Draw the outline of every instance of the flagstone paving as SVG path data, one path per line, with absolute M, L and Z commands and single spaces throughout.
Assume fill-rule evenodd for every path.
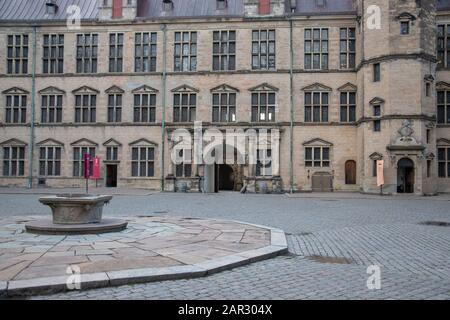
M 76 265 L 80 270 L 82 275 L 139 269 L 160 268 L 159 275 L 166 268 L 185 266 L 214 262 L 225 257 L 235 257 L 240 254 L 240 260 L 248 260 L 247 253 L 271 246 L 271 229 L 237 222 L 200 219 L 186 219 L 170 217 L 150 217 L 128 218 L 128 228 L 123 232 L 92 235 L 55 236 L 30 234 L 24 231 L 25 222 L 39 219 L 36 217 L 0 218 L 0 281 L 10 282 L 50 277 L 68 277 L 67 268 Z

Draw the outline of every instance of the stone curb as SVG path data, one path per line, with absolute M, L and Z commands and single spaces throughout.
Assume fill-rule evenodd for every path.
M 80 275 L 81 286 L 81 290 L 98 288 L 112 286 L 117 286 L 133 284 L 172 280 L 197 278 L 205 276 L 278 256 L 287 252 L 288 250 L 285 234 L 282 230 L 253 224 L 235 221 L 231 221 L 246 225 L 253 226 L 266 229 L 271 231 L 271 245 L 264 247 L 227 256 L 209 261 L 191 265 L 178 266 L 163 268 L 151 268 L 131 269 Z M 0 281 L 0 297 L 27 296 L 41 294 L 50 294 L 68 291 L 67 284 L 68 276 L 59 276 L 57 277 L 51 277 L 21 280 L 13 280 L 8 282 Z M 213 221 L 225 221 L 230 222 L 230 220 L 207 219 Z

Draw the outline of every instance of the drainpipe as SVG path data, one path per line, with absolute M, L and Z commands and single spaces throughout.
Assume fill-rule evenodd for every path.
M 294 135 L 294 90 L 293 67 L 294 60 L 293 37 L 293 22 L 292 18 L 289 18 L 290 28 L 290 162 L 289 166 L 290 184 L 290 193 L 292 194 L 294 191 L 294 170 L 293 166 L 294 156 L 294 141 L 293 143 Z
M 31 99 L 32 97 L 31 106 L 31 120 L 30 124 L 29 147 L 29 169 L 28 188 L 31 189 L 33 188 L 33 165 L 34 143 L 35 119 L 35 105 L 36 83 L 36 60 L 37 32 L 37 28 L 35 25 L 33 28 L 32 51 L 32 88 Z
M 163 35 L 163 62 L 162 85 L 162 114 L 161 135 L 162 139 L 161 148 L 161 191 L 164 191 L 165 187 L 165 128 L 166 106 L 166 99 L 167 77 L 167 53 L 166 55 L 167 49 L 167 27 L 164 23 L 162 27 Z

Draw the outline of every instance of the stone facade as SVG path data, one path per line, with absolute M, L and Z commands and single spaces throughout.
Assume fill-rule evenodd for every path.
M 98 20 L 82 22 L 80 30 L 67 30 L 65 22 L 38 23 L 35 35 L 31 24 L 17 21 L 0 23 L 0 36 L 6 43 L 8 35 L 29 34 L 29 74 L 8 74 L 6 62 L 0 64 L 0 147 L 21 146 L 25 148 L 23 176 L 5 175 L 5 161 L 0 162 L 0 186 L 34 186 L 71 187 L 84 186 L 84 181 L 79 177 L 73 177 L 74 147 L 92 147 L 102 161 L 100 185 L 107 185 L 108 165 L 117 167 L 117 186 L 197 192 L 204 190 L 206 166 L 193 164 L 190 177 L 177 177 L 176 167 L 171 162 L 171 133 L 178 128 L 193 130 L 193 123 L 176 123 L 173 118 L 174 90 L 197 93 L 196 120 L 203 122 L 203 128 L 276 129 L 280 132 L 280 168 L 270 176 L 256 177 L 255 168 L 247 164 L 238 169 L 234 168 L 235 186 L 246 186 L 248 192 L 312 191 L 315 178 L 321 175 L 330 176 L 332 190 L 378 193 L 377 179 L 373 173 L 374 161 L 384 159 L 385 193 L 394 194 L 398 192 L 400 175 L 399 160 L 406 158 L 414 162 L 409 177 L 415 194 L 431 194 L 450 191 L 450 178 L 438 177 L 438 145 L 450 146 L 450 125 L 436 124 L 436 85 L 450 82 L 448 69 L 436 69 L 436 24 L 450 22 L 450 12 L 436 10 L 434 1 L 390 0 L 355 1 L 355 13 L 324 13 L 313 15 L 290 15 L 285 1 L 270 1 L 271 14 L 259 16 L 258 1 L 246 0 L 242 17 L 199 18 L 189 17 L 150 19 L 136 19 L 138 1 L 124 1 L 123 16 L 118 19 L 111 19 L 112 3 L 100 3 Z M 252 30 L 276 30 L 276 68 L 272 70 L 252 70 Z M 305 67 L 305 31 L 309 28 L 328 28 L 328 68 L 312 71 Z M 217 30 L 236 30 L 236 66 L 234 71 L 213 71 L 213 33 Z M 197 71 L 175 72 L 174 67 L 175 34 L 179 31 L 197 31 Z M 136 32 L 153 32 L 157 34 L 157 50 L 156 71 L 140 73 L 134 71 L 135 36 Z M 236 89 L 236 122 L 212 124 L 212 90 L 223 85 Z M 81 74 L 76 71 L 76 48 L 77 34 L 98 33 L 98 64 L 96 73 Z M 43 74 L 43 36 L 47 34 L 64 34 L 64 74 Z M 276 93 L 275 122 L 253 122 L 251 116 L 252 89 L 267 85 Z M 133 117 L 133 95 L 143 87 L 156 95 L 156 120 L 150 123 L 135 123 Z M 41 123 L 41 91 L 52 87 L 63 95 L 62 122 L 54 124 Z M 78 90 L 93 90 L 97 97 L 95 123 L 75 123 L 75 96 Z M 305 121 L 306 92 L 328 92 L 328 120 L 320 123 Z M 355 68 L 342 69 L 340 65 L 340 28 L 355 28 L 356 46 Z M 132 177 L 133 147 L 155 148 L 153 175 L 144 177 Z M 40 147 L 61 147 L 60 172 L 59 176 L 42 176 L 39 169 Z M 19 124 L 6 122 L 6 95 L 27 95 L 26 122 Z M 109 73 L 109 33 L 124 33 L 123 72 Z M 122 121 L 118 123 L 107 123 L 108 90 L 115 86 L 123 94 Z M 354 122 L 340 122 L 340 92 L 356 92 L 356 118 Z M 308 166 L 305 148 L 329 147 L 329 164 L 321 167 Z M 369 28 L 371 4 L 380 7 L 380 28 Z M 349 183 L 346 170 L 349 161 L 356 164 L 356 181 Z M 118 158 L 107 162 L 107 147 L 118 147 Z M 32 76 L 34 37 L 36 41 L 36 76 Z M 380 81 L 374 82 L 374 66 L 380 64 Z M 408 22 L 409 34 L 401 35 L 401 22 Z M 0 56 L 4 62 L 8 54 L 6 46 L 0 46 Z M 381 115 L 374 116 L 374 106 L 381 106 Z M 35 124 L 31 126 L 33 103 L 34 96 Z M 375 121 L 379 121 L 381 131 L 374 132 Z M 32 164 L 28 155 L 32 149 Z M 408 135 L 401 135 L 408 128 Z

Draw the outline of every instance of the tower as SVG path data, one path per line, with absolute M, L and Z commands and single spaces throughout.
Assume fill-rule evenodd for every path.
M 357 74 L 359 93 L 359 104 L 362 108 L 361 122 L 358 131 L 359 162 L 360 164 L 361 188 L 363 192 L 381 192 L 377 185 L 376 160 L 384 160 L 384 173 L 385 183 L 382 190 L 386 193 L 402 193 L 432 194 L 436 192 L 435 178 L 437 169 L 432 160 L 436 152 L 435 125 L 436 108 L 435 99 L 436 59 L 435 55 L 436 37 L 436 9 L 434 0 L 357 0 L 361 40 L 359 49 L 361 64 Z

